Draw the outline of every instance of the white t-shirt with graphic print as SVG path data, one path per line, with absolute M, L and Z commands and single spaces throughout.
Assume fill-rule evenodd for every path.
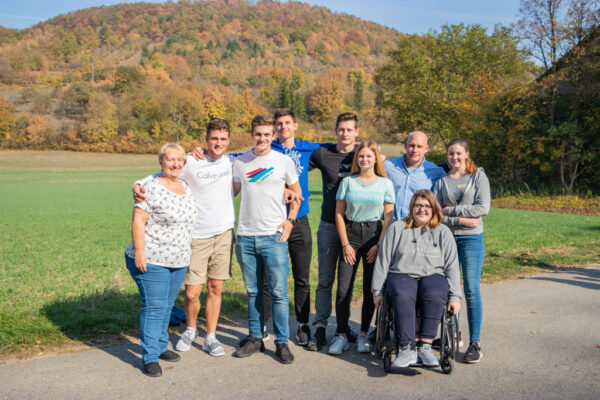
M 185 188 L 185 194 L 181 195 L 172 192 L 159 183 L 158 179 L 151 179 L 145 186 L 147 193 L 147 199 L 134 205 L 150 214 L 145 227 L 145 251 L 148 263 L 171 268 L 180 268 L 189 266 L 191 254 L 190 244 L 195 223 L 196 223 L 197 213 L 192 192 L 186 183 L 182 181 Z M 135 258 L 135 251 L 132 241 L 125 250 L 126 257 Z
M 287 219 L 287 210 L 283 195 L 286 184 L 289 186 L 294 184 L 299 180 L 293 161 L 288 157 L 280 153 L 272 151 L 262 156 L 256 156 L 250 151 L 238 157 L 235 161 L 233 167 L 233 182 L 241 182 L 241 191 L 242 195 L 239 216 L 237 234 L 243 236 L 259 236 L 272 235 L 278 232 L 278 226 Z

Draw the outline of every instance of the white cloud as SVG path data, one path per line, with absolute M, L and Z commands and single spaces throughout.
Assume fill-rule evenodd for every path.
M 44 19 L 44 18 L 29 16 L 20 15 L 16 15 L 10 14 L 0 13 L 0 17 L 12 18 L 23 19 L 38 21 L 40 21 Z

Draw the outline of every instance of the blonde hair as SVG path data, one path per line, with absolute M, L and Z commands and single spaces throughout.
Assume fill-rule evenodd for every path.
M 168 150 L 174 150 L 180 153 L 184 160 L 184 164 L 185 162 L 185 151 L 182 146 L 176 143 L 165 143 L 160 149 L 158 153 L 159 164 L 162 161 L 166 154 Z
M 441 224 L 443 217 L 439 204 L 436 198 L 433 193 L 429 190 L 425 189 L 421 189 L 416 192 L 413 196 L 410 203 L 409 210 L 409 216 L 404 219 L 407 227 L 412 228 L 414 224 L 413 211 L 414 205 L 417 198 L 422 198 L 428 201 L 431 206 L 432 216 L 430 220 L 427 225 L 431 228 L 437 227 Z
M 379 150 L 379 147 L 375 141 L 366 141 L 359 143 L 354 155 L 350 175 L 358 175 L 360 172 L 360 167 L 358 164 L 358 157 L 359 153 L 362 149 L 366 148 L 370 149 L 374 153 L 376 161 L 374 168 L 374 172 L 379 176 L 383 177 L 387 177 L 387 176 Z
M 470 152 L 470 148 L 468 143 L 466 139 L 460 138 L 452 138 L 448 143 L 446 147 L 447 152 L 450 146 L 457 144 L 464 148 L 465 152 Z M 465 163 L 466 170 L 469 174 L 473 174 L 477 171 L 477 167 L 470 157 L 466 158 Z

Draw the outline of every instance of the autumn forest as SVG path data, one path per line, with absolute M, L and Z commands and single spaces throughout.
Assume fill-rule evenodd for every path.
M 165 141 L 178 141 L 188 148 L 203 138 L 206 122 L 213 117 L 226 118 L 232 125 L 232 148 L 248 146 L 249 122 L 254 115 L 283 107 L 293 108 L 300 120 L 300 136 L 313 141 L 332 140 L 335 115 L 346 110 L 358 113 L 362 135 L 381 142 L 400 142 L 415 128 L 429 133 L 433 146 L 430 158 L 437 162 L 443 161 L 443 142 L 459 135 L 471 140 L 475 161 L 484 167 L 496 184 L 508 187 L 544 185 L 568 191 L 599 193 L 600 179 L 596 172 L 600 166 L 600 81 L 598 11 L 595 1 L 564 0 L 565 11 L 575 3 L 588 4 L 579 21 L 570 13 L 556 31 L 563 35 L 550 41 L 551 59 L 535 61 L 544 48 L 546 37 L 535 38 L 534 21 L 523 9 L 519 25 L 496 28 L 492 33 L 477 25 L 449 25 L 424 35 L 409 35 L 353 16 L 331 12 L 327 8 L 296 2 L 221 0 L 191 1 L 181 0 L 177 2 L 124 4 L 90 8 L 59 16 L 22 31 L 0 27 L 0 147 L 15 149 L 61 149 L 110 152 L 153 152 Z

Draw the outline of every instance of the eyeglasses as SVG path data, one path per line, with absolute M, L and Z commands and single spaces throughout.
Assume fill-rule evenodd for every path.
M 418 210 L 420 209 L 431 210 L 431 205 L 427 204 L 414 204 L 413 208 Z

